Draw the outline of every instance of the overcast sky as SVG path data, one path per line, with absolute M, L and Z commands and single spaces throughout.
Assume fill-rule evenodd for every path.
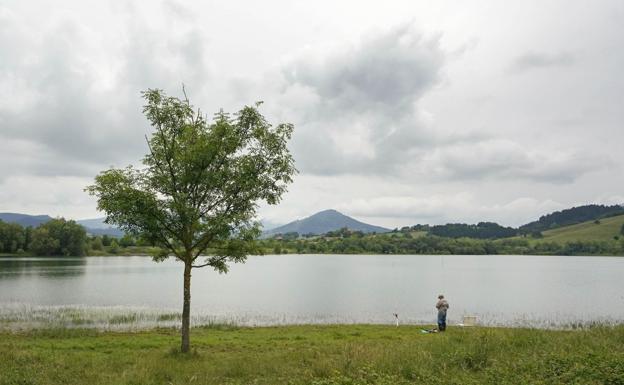
M 293 122 L 296 128 L 291 146 L 300 172 L 280 206 L 261 206 L 262 219 L 281 224 L 330 207 L 369 223 L 392 227 L 422 223 L 494 221 L 507 225 L 520 225 L 551 211 L 587 203 L 624 203 L 624 1 L 357 1 L 90 1 L 2 0 L 0 10 L 0 211 L 82 218 L 102 216 L 83 189 L 104 168 L 137 164 L 147 150 L 144 135 L 151 130 L 141 112 L 140 90 L 158 87 L 179 96 L 183 82 L 193 103 L 205 111 L 234 110 L 263 99 L 263 111 L 272 122 Z

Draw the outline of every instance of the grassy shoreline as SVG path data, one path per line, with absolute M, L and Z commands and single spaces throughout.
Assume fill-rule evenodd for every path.
M 421 326 L 348 325 L 313 325 L 247 328 L 227 325 L 193 328 L 192 337 L 193 354 L 186 356 L 177 353 L 179 338 L 176 329 L 159 329 L 137 332 L 101 332 L 85 329 L 48 329 L 14 333 L 0 332 L 0 384 L 266 384 L 312 384 L 316 385 L 383 384 L 624 384 L 624 326 L 600 327 L 572 331 L 496 328 L 450 328 L 447 333 L 421 334 Z

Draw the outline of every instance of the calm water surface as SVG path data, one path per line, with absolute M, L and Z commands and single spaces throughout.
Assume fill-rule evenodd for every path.
M 394 323 L 393 313 L 398 313 L 401 323 L 434 323 L 435 317 L 434 304 L 439 293 L 444 293 L 450 302 L 449 319 L 451 323 L 461 322 L 463 315 L 476 315 L 481 324 L 546 327 L 595 322 L 618 323 L 624 321 L 624 258 L 605 257 L 508 256 L 307 255 L 251 256 L 246 263 L 233 265 L 229 274 L 221 275 L 207 268 L 194 270 L 192 281 L 192 312 L 195 324 L 211 320 L 253 325 L 303 323 Z M 0 322 L 16 324 L 52 320 L 59 315 L 70 314 L 74 322 L 90 324 L 89 316 L 135 314 L 130 321 L 169 319 L 158 315 L 180 313 L 182 301 L 182 265 L 174 260 L 157 263 L 146 257 L 93 257 L 69 259 L 0 257 Z

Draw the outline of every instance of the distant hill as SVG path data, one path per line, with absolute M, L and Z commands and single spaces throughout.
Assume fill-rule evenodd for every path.
M 30 226 L 32 227 L 36 227 L 53 219 L 53 218 L 47 215 L 31 215 L 15 213 L 0 213 L 0 220 L 9 223 L 16 223 L 22 226 L 26 227 Z
M 111 236 L 116 238 L 120 238 L 124 236 L 125 232 L 115 227 L 101 228 L 91 228 L 85 227 L 86 230 L 89 235 L 99 236 L 106 235 Z
M 88 219 L 79 220 L 75 221 L 85 227 L 87 232 L 92 235 L 107 235 L 119 238 L 124 236 L 124 232 L 116 227 L 111 225 L 104 222 L 105 216 L 100 218 Z
M 263 231 L 268 231 L 283 225 L 283 223 L 274 222 L 269 220 L 263 219 L 259 221 L 261 222 L 260 223 Z
M 262 236 L 266 237 L 278 234 L 283 234 L 295 232 L 302 234 L 313 234 L 317 235 L 345 228 L 355 231 L 361 231 L 365 233 L 381 233 L 390 231 L 389 229 L 360 222 L 335 210 L 325 210 L 303 219 L 292 222 L 287 224 L 264 232 Z
M 48 215 L 32 215 L 16 213 L 0 213 L 0 220 L 9 223 L 16 223 L 25 227 L 36 227 L 53 219 L 53 218 Z M 104 218 L 95 218 L 97 219 L 78 220 L 76 222 L 84 227 L 89 234 L 94 235 L 107 235 L 115 237 L 123 237 L 124 232 L 115 227 L 108 225 L 103 222 Z
M 88 219 L 76 220 L 77 223 L 82 225 L 85 227 L 93 229 L 104 229 L 112 227 L 111 225 L 104 223 L 105 217 L 101 217 L 101 218 Z
M 603 218 L 624 214 L 624 208 L 620 205 L 614 205 L 610 206 L 591 204 L 555 212 L 540 217 L 538 221 L 532 222 L 519 227 L 520 232 L 524 233 L 528 233 L 548 230 Z
M 443 237 L 458 238 L 464 237 L 482 239 L 492 239 L 512 237 L 516 235 L 518 231 L 511 227 L 504 227 L 492 222 L 480 222 L 477 224 L 464 224 L 460 223 L 431 226 L 429 230 L 430 234 Z
M 560 243 L 580 241 L 612 241 L 616 236 L 623 237 L 620 232 L 624 223 L 624 215 L 620 215 L 597 220 L 593 220 L 577 224 L 561 227 L 556 229 L 548 230 L 543 232 L 543 238 L 539 238 L 539 241 L 556 242 Z

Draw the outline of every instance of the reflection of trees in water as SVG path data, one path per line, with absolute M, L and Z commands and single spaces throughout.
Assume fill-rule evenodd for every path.
M 0 279 L 7 278 L 15 278 L 20 276 L 35 275 L 43 277 L 66 277 L 79 276 L 85 274 L 86 258 L 22 258 L 16 257 L 6 258 L 0 257 Z

